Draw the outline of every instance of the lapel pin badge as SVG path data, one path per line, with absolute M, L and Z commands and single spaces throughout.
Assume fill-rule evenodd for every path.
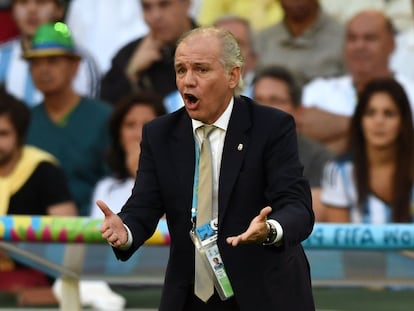
M 243 144 L 238 144 L 237 149 L 238 151 L 242 151 L 243 147 Z

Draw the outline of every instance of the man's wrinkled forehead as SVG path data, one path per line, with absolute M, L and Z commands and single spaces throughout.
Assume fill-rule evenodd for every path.
M 196 31 L 200 29 L 195 29 L 185 33 L 184 33 L 182 37 L 178 40 L 177 49 L 181 46 L 183 45 L 190 46 L 198 45 L 200 42 L 204 42 L 204 44 L 220 44 L 220 41 L 218 36 L 216 32 L 214 32 L 210 31 L 210 29 L 203 31 Z
M 193 54 L 203 53 L 213 47 L 220 46 L 220 42 L 217 37 L 209 35 L 197 33 L 195 34 L 191 34 L 179 41 L 177 45 L 176 52 L 176 56 L 181 53 L 186 52 L 184 53 L 190 52 Z M 209 54 L 206 57 L 213 56 Z
M 177 48 L 175 56 L 175 64 L 179 63 L 196 64 L 206 64 L 211 63 L 217 60 L 217 55 L 214 53 L 209 53 L 205 51 L 202 47 L 194 47 L 190 45 L 187 45 L 184 43 Z

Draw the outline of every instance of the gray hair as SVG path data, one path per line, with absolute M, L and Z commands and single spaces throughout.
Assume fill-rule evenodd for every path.
M 185 33 L 181 36 L 177 42 L 177 46 L 191 37 L 196 36 L 212 36 L 217 38 L 222 44 L 221 57 L 220 61 L 224 67 L 225 70 L 229 73 L 232 68 L 237 67 L 243 68 L 244 60 L 239 46 L 236 39 L 229 31 L 220 28 L 209 26 L 204 27 L 199 27 L 189 31 Z M 241 76 L 235 91 L 238 95 L 243 87 L 243 81 Z

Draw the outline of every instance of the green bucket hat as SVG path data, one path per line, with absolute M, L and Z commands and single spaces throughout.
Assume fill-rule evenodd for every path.
M 54 23 L 44 24 L 39 26 L 34 35 L 31 42 L 31 47 L 23 53 L 23 58 L 28 59 L 37 57 L 54 56 L 67 56 L 76 58 L 80 58 L 79 54 L 76 51 L 74 43 L 72 39 L 70 31 L 68 27 L 65 23 L 59 22 Z

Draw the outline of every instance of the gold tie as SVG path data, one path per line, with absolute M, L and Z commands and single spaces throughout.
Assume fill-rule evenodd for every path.
M 211 133 L 216 127 L 212 125 L 205 125 L 202 127 L 203 137 L 201 147 L 199 163 L 199 171 L 197 212 L 196 225 L 197 227 L 206 223 L 212 219 L 212 197 L 213 191 L 212 164 L 211 149 L 210 142 L 208 138 Z M 196 250 L 195 261 L 195 295 L 205 302 L 213 295 L 214 289 L 214 284 L 212 272 L 204 261 L 201 255 Z

